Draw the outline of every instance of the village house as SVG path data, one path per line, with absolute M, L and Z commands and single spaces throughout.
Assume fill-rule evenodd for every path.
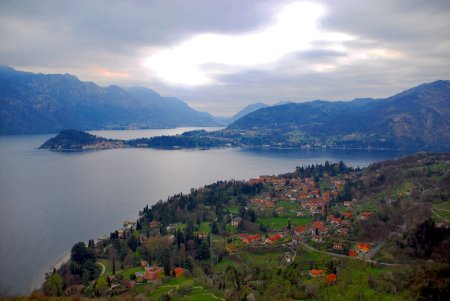
M 207 233 L 201 232 L 195 232 L 194 235 L 195 235 L 200 239 L 206 239 L 208 235 Z
M 173 270 L 173 274 L 174 274 L 176 278 L 180 278 L 180 277 L 184 276 L 185 272 L 185 269 L 180 267 L 178 267 Z
M 166 227 L 166 231 L 169 233 L 175 233 L 176 230 L 178 226 L 178 223 L 173 223 L 175 224 L 170 224 Z
M 127 288 L 130 289 L 134 288 L 136 285 L 136 281 L 129 281 L 127 284 Z
M 323 243 L 323 237 L 319 235 L 313 234 L 312 236 L 312 240 L 315 242 L 319 243 Z
M 135 274 L 136 278 L 136 282 L 141 283 L 144 281 L 144 272 L 136 272 Z
M 312 278 L 320 277 L 325 275 L 325 270 L 323 270 L 313 269 L 309 271 L 309 276 L 314 277 Z
M 338 250 L 342 250 L 343 248 L 343 243 L 341 242 L 334 242 L 333 247 L 333 249 Z
M 349 252 L 349 256 L 352 257 L 356 257 L 358 254 L 356 250 L 352 249 L 350 249 Z
M 108 235 L 104 235 L 100 237 L 99 237 L 94 240 L 94 245 L 97 246 L 102 245 L 104 242 L 109 240 L 109 236 Z
M 131 229 L 134 225 L 135 227 L 136 222 L 135 221 L 125 220 L 123 223 L 123 227 L 126 229 Z
M 330 285 L 335 283 L 337 278 L 337 276 L 333 273 L 329 274 L 328 274 L 325 279 L 327 285 Z
M 292 237 L 292 241 L 290 241 L 294 244 L 298 244 L 302 242 L 305 238 L 303 236 L 293 235 Z
M 260 234 L 250 235 L 244 234 L 240 234 L 240 236 L 242 240 L 245 244 L 253 244 L 251 243 L 261 241 L 262 238 Z
M 348 211 L 346 212 L 343 213 L 343 214 L 345 218 L 350 219 L 352 217 L 352 213 Z
M 117 229 L 118 237 L 121 239 L 125 238 L 125 230 L 123 229 L 119 229 L 118 231 Z
M 308 228 L 305 226 L 300 225 L 300 226 L 295 227 L 294 230 L 294 236 L 305 236 L 308 232 Z
M 332 215 L 329 215 L 327 219 L 329 223 L 333 225 L 334 226 L 338 226 L 342 224 L 342 220 L 341 218 L 337 218 Z
M 164 271 L 162 267 L 159 267 L 154 265 L 151 267 L 146 267 L 145 269 L 144 276 L 144 280 L 149 281 L 153 281 L 157 279 L 161 276 L 163 275 Z
M 286 252 L 284 255 L 284 259 L 287 263 L 291 263 L 293 260 L 293 254 L 289 253 L 291 252 Z
M 282 237 L 283 239 L 283 234 L 279 233 L 274 235 L 273 235 L 269 237 L 265 240 L 265 244 L 273 244 L 280 240 Z
M 241 217 L 238 217 L 234 218 L 231 222 L 231 226 L 237 227 L 242 222 L 242 218 Z
M 344 236 L 347 236 L 349 232 L 349 229 L 347 228 L 340 228 L 336 230 L 336 233 Z
M 372 212 L 366 211 L 364 213 L 363 211 L 360 215 L 360 219 L 363 220 L 369 220 L 370 218 L 373 214 Z
M 149 223 L 149 227 L 151 230 L 155 229 L 159 229 L 160 225 L 160 222 L 156 221 L 152 221 Z
M 362 243 L 358 243 L 357 248 L 358 252 L 361 254 L 366 254 L 371 248 L 370 244 Z
M 319 221 L 315 221 L 312 226 L 311 229 L 311 233 L 312 235 L 316 234 L 323 235 L 327 235 L 328 233 L 328 228 L 324 223 Z
M 141 260 L 140 265 L 140 266 L 145 268 L 146 267 L 148 266 L 148 262 L 144 260 Z

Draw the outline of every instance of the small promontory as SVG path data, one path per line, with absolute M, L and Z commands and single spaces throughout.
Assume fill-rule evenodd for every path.
M 117 148 L 122 148 L 126 146 L 123 140 L 118 140 L 108 139 L 100 137 L 81 131 L 73 129 L 62 130 L 57 136 L 48 140 L 40 146 L 40 149 L 44 149 L 60 151 L 72 151 L 91 150 L 95 150 Z

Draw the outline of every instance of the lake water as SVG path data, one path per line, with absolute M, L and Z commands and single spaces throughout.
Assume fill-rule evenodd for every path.
M 61 153 L 35 149 L 53 135 L 37 135 L 33 136 L 0 136 L 0 294 L 24 294 L 41 285 L 45 273 L 58 261 L 67 254 L 74 243 L 101 236 L 121 227 L 123 220 L 136 218 L 139 211 L 146 205 L 180 192 L 189 192 L 191 187 L 199 187 L 219 180 L 238 179 L 247 179 L 264 174 L 278 174 L 293 171 L 296 166 L 318 163 L 343 161 L 352 166 L 364 167 L 373 162 L 398 157 L 405 153 L 394 151 L 326 150 L 235 149 L 189 150 L 120 149 L 79 153 Z M 93 133 L 104 137 L 127 139 L 180 133 L 191 129 L 180 128 L 164 130 L 111 131 L 98 131 Z

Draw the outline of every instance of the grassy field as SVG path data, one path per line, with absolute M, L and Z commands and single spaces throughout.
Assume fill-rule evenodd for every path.
M 170 296 L 170 300 L 224 300 L 220 296 L 216 296 L 217 292 L 212 290 L 196 284 L 192 278 L 181 277 L 183 278 L 174 279 L 174 278 L 165 283 L 161 286 L 155 289 L 146 295 L 152 300 L 159 300 L 161 296 L 167 294 Z M 180 295 L 176 292 L 182 287 L 191 289 L 184 295 Z
M 228 266 L 231 266 L 238 267 L 238 264 L 234 261 L 230 259 L 226 258 L 219 263 L 215 265 L 214 266 L 213 268 L 215 272 L 225 272 Z
M 288 211 L 291 210 L 299 210 L 302 208 L 294 201 L 283 200 L 278 202 L 277 207 L 282 207 L 286 210 Z
M 271 217 L 269 218 L 259 218 L 256 222 L 262 224 L 271 228 L 272 229 L 279 230 L 284 228 L 287 227 L 289 219 L 288 217 Z M 291 217 L 290 220 L 293 227 L 300 225 L 306 225 L 311 223 L 313 218 L 309 217 Z
M 136 273 L 137 272 L 143 272 L 145 271 L 144 268 L 140 267 L 134 267 L 126 271 L 121 274 L 124 278 L 124 279 L 129 280 L 131 275 Z
M 239 214 L 239 207 L 241 206 L 237 205 L 231 205 L 224 207 L 224 212 L 227 212 L 228 211 L 233 214 Z
M 284 252 L 275 253 L 273 252 L 269 252 L 271 253 L 259 254 L 248 254 L 244 255 L 244 260 L 250 263 L 251 265 L 256 266 L 274 267 L 278 266 L 282 262 L 282 258 L 284 254 Z
M 399 193 L 408 194 L 412 191 L 412 183 L 410 182 L 405 182 L 401 184 L 403 185 L 398 186 L 393 188 L 391 195 L 392 198 L 397 198 Z
M 98 262 L 102 263 L 105 267 L 105 272 L 101 277 L 105 279 L 105 281 L 107 276 L 112 275 L 112 265 L 109 259 L 97 259 Z M 116 266 L 116 275 L 118 275 L 125 271 L 120 269 L 120 264 L 117 263 Z
M 441 222 L 450 220 L 450 202 L 437 202 L 433 203 L 433 208 L 435 212 L 432 213 L 432 217 L 438 222 Z
M 204 222 L 200 224 L 198 230 L 199 232 L 206 233 L 206 234 L 210 232 L 210 223 L 208 222 Z

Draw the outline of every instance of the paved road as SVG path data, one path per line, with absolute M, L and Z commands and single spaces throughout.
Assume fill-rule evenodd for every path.
M 386 263 L 380 262 L 366 258 L 355 257 L 351 257 L 347 255 L 341 254 L 325 251 L 319 250 L 303 242 L 300 242 L 300 246 L 301 245 L 310 250 L 313 251 L 327 254 L 334 257 L 347 258 L 357 259 L 365 261 L 371 263 L 387 266 L 403 266 L 407 264 L 396 264 Z

